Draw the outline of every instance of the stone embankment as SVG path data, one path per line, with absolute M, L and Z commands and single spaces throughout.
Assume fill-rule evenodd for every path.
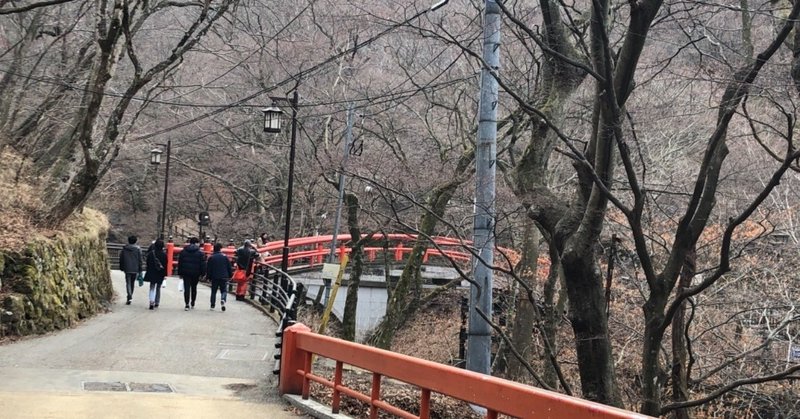
M 109 226 L 106 217 L 97 211 L 87 209 L 66 224 L 62 231 L 51 232 L 50 237 L 36 234 L 26 240 L 19 249 L 0 249 L 0 336 L 38 334 L 69 327 L 77 321 L 91 316 L 106 308 L 114 295 L 108 265 L 105 243 Z

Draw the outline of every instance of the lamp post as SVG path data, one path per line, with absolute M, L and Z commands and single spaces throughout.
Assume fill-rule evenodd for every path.
M 275 102 L 283 101 L 288 102 L 292 109 L 292 129 L 291 133 L 289 163 L 287 193 L 284 236 L 284 245 L 282 250 L 281 269 L 285 273 L 288 269 L 289 243 L 292 207 L 294 167 L 296 144 L 297 115 L 298 99 L 298 92 L 295 90 L 291 99 L 280 97 L 270 97 L 273 102 L 273 106 L 262 109 L 264 116 L 264 132 L 273 133 L 277 133 L 281 131 L 280 122 L 280 118 L 283 111 L 276 106 Z
M 159 238 L 165 239 L 165 237 L 166 206 L 167 202 L 169 179 L 169 175 L 171 151 L 171 140 L 168 140 L 166 146 L 166 164 L 163 196 L 160 227 L 159 234 Z M 151 152 L 151 164 L 155 165 L 159 165 L 161 161 L 161 154 L 164 152 L 160 149 L 153 149 Z

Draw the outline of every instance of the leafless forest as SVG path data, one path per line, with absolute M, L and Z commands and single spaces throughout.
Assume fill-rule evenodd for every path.
M 800 152 L 794 146 L 800 83 L 800 3 L 783 0 L 664 1 L 660 0 L 501 1 L 502 35 L 497 147 L 496 245 L 519 250 L 518 264 L 497 264 L 498 275 L 512 280 L 506 291 L 508 324 L 498 328 L 497 374 L 542 387 L 661 417 L 800 417 L 797 394 L 800 365 L 788 355 L 798 336 L 798 179 Z M 86 205 L 105 211 L 120 238 L 132 232 L 148 239 L 158 233 L 165 165 L 150 165 L 150 151 L 172 141 L 167 223 L 177 235 L 196 231 L 197 212 L 208 211 L 213 222 L 206 231 L 211 238 L 240 240 L 263 232 L 281 238 L 288 179 L 288 133 L 264 134 L 261 109 L 297 90 L 299 97 L 292 236 L 331 234 L 338 192 L 338 173 L 347 174 L 345 231 L 405 231 L 470 239 L 473 225 L 474 167 L 482 43 L 483 1 L 455 0 L 431 12 L 432 0 L 358 2 L 347 0 L 0 0 L 0 148 L 4 161 L 3 189 L 23 191 L 22 198 L 4 199 L 0 229 L 7 245 L 29 228 L 54 229 Z M 419 261 L 412 256 L 372 344 L 390 348 L 395 332 L 431 299 L 420 291 Z M 344 146 L 349 106 L 353 108 L 352 145 Z

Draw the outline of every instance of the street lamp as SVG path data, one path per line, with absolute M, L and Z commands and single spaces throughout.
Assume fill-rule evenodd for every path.
M 281 116 L 284 112 L 276 106 L 270 106 L 261 110 L 264 114 L 264 132 L 273 133 L 279 133 L 281 130 Z
M 292 129 L 290 143 L 289 165 L 284 236 L 284 245 L 282 250 L 281 269 L 285 273 L 288 269 L 289 243 L 293 192 L 294 162 L 295 158 L 297 119 L 298 93 L 296 89 L 291 99 L 283 97 L 269 97 L 273 102 L 273 106 L 262 109 L 264 116 L 264 131 L 270 133 L 278 133 L 281 129 L 280 119 L 283 112 L 275 104 L 275 102 L 283 101 L 288 103 L 292 109 Z
M 209 226 L 211 222 L 209 213 L 206 211 L 201 211 L 198 215 L 199 236 L 200 240 L 202 240 L 205 244 L 205 236 L 203 232 L 203 226 Z
M 166 207 L 168 192 L 169 174 L 171 151 L 171 140 L 168 140 L 166 146 L 166 165 L 162 206 L 160 227 L 159 234 L 159 238 L 165 238 L 165 233 Z M 161 163 L 161 154 L 164 152 L 160 149 L 153 149 L 151 152 L 151 164 L 158 165 Z

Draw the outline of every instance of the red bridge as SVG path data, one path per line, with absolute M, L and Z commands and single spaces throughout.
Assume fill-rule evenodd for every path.
M 288 241 L 290 251 L 288 261 L 288 265 L 290 269 L 297 266 L 312 267 L 320 266 L 329 254 L 333 235 L 293 238 Z M 414 243 L 418 240 L 418 236 L 410 234 L 375 234 L 372 239 L 376 243 L 384 242 L 385 246 L 364 247 L 364 253 L 369 261 L 375 261 L 380 253 L 388 253 L 393 261 L 401 261 L 412 251 Z M 423 257 L 423 263 L 427 263 L 431 257 L 438 258 L 445 263 L 449 260 L 466 263 L 471 260 L 472 254 L 468 250 L 472 242 L 446 237 L 432 237 L 429 242 L 431 244 Z M 258 249 L 259 253 L 271 253 L 260 262 L 266 265 L 279 266 L 282 258 L 283 241 L 273 241 Z M 177 263 L 177 256 L 183 248 L 171 242 L 167 244 L 168 274 L 170 276 Z M 341 234 L 336 237 L 340 246 L 336 250 L 337 259 L 344 253 L 350 253 L 351 249 L 345 245 L 351 240 L 350 234 Z M 236 249 L 235 245 L 230 245 L 221 250 L 231 258 Z M 204 244 L 204 250 L 207 254 L 211 253 L 211 244 Z M 500 249 L 503 253 L 514 252 L 507 249 Z

